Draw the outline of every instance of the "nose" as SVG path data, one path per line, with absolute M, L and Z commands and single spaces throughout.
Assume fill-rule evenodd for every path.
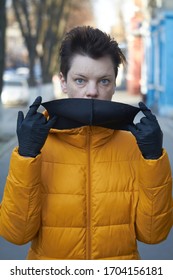
M 91 83 L 88 83 L 86 90 L 86 97 L 89 98 L 94 98 L 98 97 L 98 91 L 97 84 L 93 82 L 89 82 Z

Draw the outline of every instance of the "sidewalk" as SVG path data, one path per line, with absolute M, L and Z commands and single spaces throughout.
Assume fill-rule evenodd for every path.
M 17 138 L 15 132 L 13 133 L 8 133 L 3 131 L 5 130 L 1 129 L 3 127 L 0 127 L 0 157 L 1 157 L 8 151 L 13 147 L 15 147 L 17 142 Z
M 139 95 L 131 95 L 127 93 L 129 92 L 125 91 L 119 91 L 119 90 L 115 92 L 113 96 L 112 101 L 124 103 L 126 103 L 134 106 L 138 106 L 138 104 L 141 100 L 142 102 L 142 97 Z
M 143 100 L 142 99 L 141 96 L 134 96 L 130 95 L 125 91 L 119 91 L 115 93 L 113 97 L 113 101 L 115 101 L 129 104 L 138 107 L 138 103 Z M 164 133 L 165 133 L 173 138 L 173 118 L 169 117 L 166 117 L 160 116 L 156 114 L 157 119 Z
M 4 138 L 2 142 L 2 138 L 0 138 L 0 158 L 4 156 L 6 152 L 10 150 L 17 145 L 17 139 L 15 135 L 13 136 L 12 137 L 12 138 L 6 142 L 4 142 Z

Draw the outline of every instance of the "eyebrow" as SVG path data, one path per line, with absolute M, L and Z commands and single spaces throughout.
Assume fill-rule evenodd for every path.
M 79 76 L 85 78 L 86 76 L 82 74 L 76 73 L 74 73 L 75 76 Z
M 112 77 L 112 75 L 102 75 L 104 76 L 100 76 L 99 79 L 108 78 Z M 79 76 L 83 78 L 86 78 L 86 76 L 82 74 L 78 73 L 74 73 L 75 76 Z

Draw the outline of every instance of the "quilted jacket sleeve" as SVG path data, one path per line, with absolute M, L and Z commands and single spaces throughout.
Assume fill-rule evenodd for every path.
M 21 157 L 18 153 L 16 147 L 12 154 L 10 164 L 9 173 L 7 179 L 3 197 L 2 202 L 0 206 L 0 235 L 9 241 L 16 244 L 24 244 L 30 241 L 36 234 L 39 228 L 40 224 L 41 196 L 40 198 L 40 179 L 41 159 L 40 155 L 35 158 L 29 158 Z
M 173 213 L 172 210 L 172 179 L 170 166 L 168 156 L 164 149 L 162 157 L 157 160 L 146 160 L 142 158 L 139 170 L 139 200 L 137 209 L 136 224 L 137 239 L 143 242 L 152 244 L 160 242 L 166 238 L 172 226 Z

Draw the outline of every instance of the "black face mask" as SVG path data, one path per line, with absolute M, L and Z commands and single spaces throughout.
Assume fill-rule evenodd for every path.
M 75 128 L 88 125 L 97 126 L 118 130 L 128 130 L 128 124 L 132 124 L 134 119 L 136 115 L 141 109 L 130 105 L 117 102 L 93 99 L 71 98 L 66 99 L 60 99 L 42 103 L 41 105 L 47 110 L 50 117 L 51 118 L 56 115 L 58 118 L 53 128 L 62 129 L 68 129 Z

